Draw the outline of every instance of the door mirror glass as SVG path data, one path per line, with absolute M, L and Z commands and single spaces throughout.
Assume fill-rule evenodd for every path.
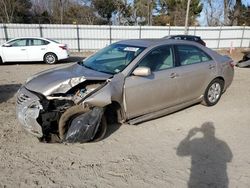
M 150 75 L 151 75 L 151 71 L 150 68 L 146 67 L 137 67 L 133 72 L 132 74 L 136 76 L 139 76 L 146 77 Z
M 7 43 L 2 45 L 4 46 L 2 47 L 11 47 L 12 45 Z

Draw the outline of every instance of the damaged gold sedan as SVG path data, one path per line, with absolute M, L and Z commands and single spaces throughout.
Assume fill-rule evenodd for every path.
M 233 67 L 233 61 L 226 56 L 222 56 L 215 52 L 197 43 L 186 41 L 167 39 L 142 39 L 140 40 L 129 40 L 117 42 L 103 49 L 81 62 L 76 63 L 72 65 L 48 70 L 37 74 L 28 79 L 18 92 L 17 97 L 17 117 L 22 126 L 30 133 L 42 140 L 49 141 L 52 135 L 56 135 L 63 142 L 84 142 L 102 139 L 105 135 L 107 128 L 107 119 L 114 118 L 119 122 L 126 122 L 134 124 L 168 114 L 196 103 L 202 102 L 208 106 L 213 106 L 218 102 L 222 94 L 230 85 L 233 79 L 234 72 Z

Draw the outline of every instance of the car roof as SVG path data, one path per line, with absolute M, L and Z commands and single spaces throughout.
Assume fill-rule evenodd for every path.
M 16 37 L 18 38 L 13 38 L 13 39 L 6 41 L 8 42 L 19 39 L 39 39 L 49 41 L 51 42 L 51 40 L 46 38 L 38 37 Z M 52 40 L 52 42 L 53 42 L 53 41 Z
M 144 47 L 148 48 L 147 47 L 168 44 L 170 45 L 173 44 L 188 44 L 197 45 L 197 43 L 193 41 L 183 40 L 178 40 L 172 39 L 162 38 L 160 39 L 135 39 L 123 40 L 116 43 L 117 44 L 124 44 L 133 46 Z
M 11 40 L 18 39 L 45 39 L 46 41 L 46 38 L 38 37 L 30 37 L 26 36 L 28 37 L 20 37 L 14 38 Z

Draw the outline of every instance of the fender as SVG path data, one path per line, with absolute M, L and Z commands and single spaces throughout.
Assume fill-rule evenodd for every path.
M 112 103 L 111 98 L 112 97 L 111 94 L 110 82 L 108 83 L 102 88 L 90 96 L 85 99 L 82 103 L 82 105 L 91 106 L 104 107 Z

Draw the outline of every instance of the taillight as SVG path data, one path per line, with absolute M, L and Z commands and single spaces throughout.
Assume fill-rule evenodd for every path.
M 229 63 L 232 68 L 234 68 L 235 64 L 235 62 L 234 61 L 230 61 Z
M 67 46 L 65 45 L 60 45 L 59 47 L 64 50 L 67 50 Z

